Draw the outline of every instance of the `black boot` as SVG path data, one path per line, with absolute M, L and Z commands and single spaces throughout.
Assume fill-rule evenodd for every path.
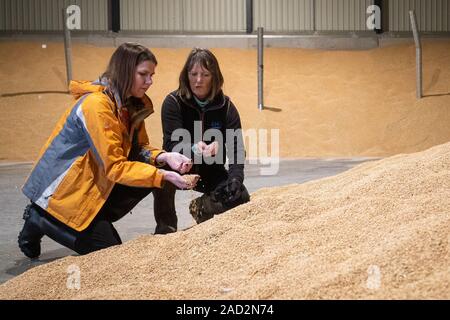
M 46 235 L 58 243 L 72 250 L 77 251 L 75 246 L 77 238 L 76 232 L 71 230 L 58 221 L 51 217 L 35 204 L 30 204 L 26 209 L 24 215 L 25 223 L 23 228 L 19 235 L 18 242 L 21 250 L 28 258 L 35 258 L 39 256 L 41 251 L 40 244 L 41 238 Z
M 36 219 L 31 219 L 31 216 L 38 214 L 32 207 L 31 203 L 30 205 L 27 205 L 24 211 L 23 218 L 25 222 L 21 232 L 19 233 L 18 240 L 18 245 L 21 250 L 27 257 L 32 258 L 36 258 L 40 255 L 41 251 L 41 239 L 44 235 L 34 221 Z
M 198 224 L 210 219 L 215 215 L 223 213 L 237 206 L 247 202 L 251 199 L 245 186 L 242 186 L 241 193 L 241 197 L 232 203 L 224 203 L 223 200 L 217 197 L 215 192 L 206 193 L 199 197 L 191 201 L 189 207 L 189 211 L 192 216 L 197 223 Z
M 167 225 L 163 223 L 160 223 L 156 225 L 154 233 L 155 235 L 158 234 L 166 234 L 173 233 L 177 231 L 173 226 Z
M 222 203 L 218 201 L 209 193 L 206 193 L 201 196 L 191 201 L 189 207 L 189 211 L 192 216 L 197 223 L 198 224 L 210 219 L 216 214 L 224 213 L 226 209 Z

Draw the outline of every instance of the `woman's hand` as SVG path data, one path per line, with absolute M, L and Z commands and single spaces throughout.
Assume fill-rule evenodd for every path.
M 172 171 L 168 171 L 160 169 L 160 170 L 163 174 L 164 178 L 163 179 L 170 182 L 180 189 L 191 189 L 195 187 L 200 177 L 199 175 L 188 175 L 182 176 L 176 172 Z
M 157 162 L 161 163 L 161 162 L 165 163 L 170 166 L 173 170 L 180 172 L 182 174 L 186 173 L 190 171 L 193 165 L 192 160 L 181 154 L 176 152 L 164 152 L 159 155 L 156 160 Z
M 199 141 L 194 147 L 193 149 L 195 154 L 200 155 L 202 155 L 206 157 L 210 157 L 216 155 L 218 151 L 219 147 L 219 145 L 217 141 L 215 141 L 208 145 L 204 142 L 203 141 Z
M 218 152 L 219 148 L 219 143 L 216 141 L 213 142 L 205 147 L 203 151 L 203 155 L 207 157 L 215 156 Z

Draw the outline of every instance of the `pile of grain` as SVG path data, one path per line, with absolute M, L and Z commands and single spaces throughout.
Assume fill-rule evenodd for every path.
M 402 45 L 359 51 L 335 51 L 280 48 L 266 48 L 264 54 L 264 104 L 269 108 L 259 113 L 257 109 L 257 53 L 255 49 L 214 48 L 213 52 L 218 58 L 225 81 L 224 90 L 238 108 L 244 130 L 254 129 L 280 129 L 279 157 L 332 157 L 367 156 L 384 157 L 396 154 L 421 151 L 450 140 L 448 125 L 450 121 L 450 40 L 423 39 L 423 86 L 425 98 L 416 100 L 415 48 L 413 41 Z M 63 42 L 51 42 L 43 50 L 41 42 L 5 42 L 0 42 L 0 108 L 2 112 L 0 119 L 0 161 L 31 161 L 36 159 L 38 153 L 66 108 L 73 103 L 71 96 L 56 92 L 66 92 L 64 50 Z M 154 83 L 147 92 L 152 99 L 156 112 L 146 119 L 146 126 L 152 145 L 162 146 L 161 106 L 166 95 L 177 88 L 179 75 L 189 51 L 185 48 L 152 48 L 158 60 Z M 94 80 L 103 72 L 115 48 L 72 43 L 73 79 Z M 248 157 L 265 157 L 263 153 L 253 154 L 246 140 Z
M 32 269 L 0 286 L 0 298 L 51 299 L 123 299 L 277 299 L 356 298 L 407 299 L 450 298 L 449 248 L 450 214 L 450 142 L 416 154 L 399 155 L 376 162 L 365 163 L 337 176 L 309 183 L 261 190 L 253 194 L 251 202 L 188 230 L 164 236 L 144 236 L 123 245 L 80 257 L 69 257 Z M 77 267 L 80 272 L 80 289 L 70 285 Z

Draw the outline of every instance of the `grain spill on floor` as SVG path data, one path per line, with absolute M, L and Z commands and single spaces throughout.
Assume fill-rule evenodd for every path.
M 337 176 L 299 185 L 262 189 L 253 194 L 251 202 L 188 230 L 165 236 L 144 236 L 120 246 L 79 257 L 68 257 L 32 269 L 0 286 L 0 299 L 248 299 L 314 299 L 319 298 L 450 299 L 450 272 L 449 246 L 450 216 L 450 142 L 419 153 L 395 156 L 378 161 L 363 164 Z M 80 289 L 68 289 L 68 278 L 70 287 L 73 268 L 80 268 Z

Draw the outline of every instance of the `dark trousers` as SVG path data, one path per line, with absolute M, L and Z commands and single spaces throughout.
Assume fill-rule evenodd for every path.
M 165 182 L 163 188 L 159 189 L 155 188 L 153 191 L 154 201 L 154 215 L 156 223 L 155 234 L 164 234 L 174 232 L 177 230 L 177 225 L 178 219 L 177 219 L 175 203 L 176 186 L 168 182 Z M 199 192 L 206 193 L 210 192 L 216 188 L 221 183 L 228 179 L 228 174 L 225 169 L 214 171 L 214 174 L 208 175 L 208 179 L 201 179 L 197 184 L 194 190 Z M 197 173 L 195 165 L 194 167 L 191 173 Z M 162 168 L 168 170 L 172 170 L 170 167 L 166 166 Z
M 173 184 L 166 182 L 162 189 L 153 189 L 154 203 L 154 214 L 156 223 L 155 234 L 163 234 L 177 231 L 177 218 L 175 204 L 175 196 L 177 189 Z M 228 173 L 224 170 L 216 175 L 207 180 L 200 180 L 196 187 L 194 190 L 208 195 L 216 189 L 221 184 L 225 183 L 228 178 Z M 242 198 L 234 205 L 240 205 L 250 200 L 245 197 L 249 197 L 246 188 Z M 221 213 L 228 209 L 224 209 L 216 214 Z
M 77 243 L 77 249 L 83 253 L 87 253 L 115 245 L 122 244 L 122 241 L 117 231 L 114 227 L 112 223 L 117 221 L 127 214 L 143 199 L 152 192 L 152 188 L 146 188 L 132 187 L 119 184 L 116 184 L 113 189 L 107 200 L 98 214 L 91 224 L 87 229 L 80 233 Z
M 154 202 L 154 215 L 156 223 L 155 234 L 164 234 L 174 232 L 177 230 L 177 223 L 178 221 L 176 213 L 175 202 L 176 187 L 169 182 L 165 182 L 162 189 L 156 188 L 153 190 Z
M 44 210 L 36 205 L 33 206 L 39 211 L 40 215 L 50 221 L 63 233 L 69 233 L 75 237 L 76 241 L 71 249 L 80 254 L 85 254 L 115 245 L 121 244 L 122 241 L 117 231 L 114 227 L 112 223 L 120 219 L 128 213 L 144 198 L 154 189 L 150 188 L 145 188 L 131 187 L 119 184 L 116 184 L 108 198 L 103 206 L 88 228 L 80 232 L 75 231 L 57 220 Z M 51 237 L 58 242 L 58 238 Z

